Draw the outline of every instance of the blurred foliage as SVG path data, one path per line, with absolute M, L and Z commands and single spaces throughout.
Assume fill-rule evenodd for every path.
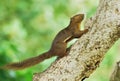
M 98 1 L 96 0 L 47 0 L 0 0 L 0 66 L 1 66 L 10 62 L 16 62 L 42 53 L 46 51 L 50 48 L 52 40 L 59 30 L 60 30 L 68 25 L 70 17 L 78 13 L 86 13 L 86 17 L 88 18 L 92 16 L 95 12 L 98 5 Z M 7 71 L 0 70 L 0 81 L 32 81 L 32 77 L 33 73 L 43 71 L 55 60 L 55 58 L 51 58 L 33 67 L 23 70 L 18 71 L 6 70 Z M 120 48 L 120 41 L 118 41 L 111 49 L 106 56 L 104 60 L 101 65 L 101 67 L 97 69 L 97 71 L 93 73 L 89 79 L 86 79 L 86 81 L 108 81 L 111 71 L 112 68 L 116 61 L 116 58 L 118 58 L 118 48 Z

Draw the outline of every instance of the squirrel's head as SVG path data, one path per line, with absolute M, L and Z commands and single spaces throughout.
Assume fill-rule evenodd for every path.
M 71 22 L 74 23 L 80 23 L 84 18 L 84 14 L 78 14 L 76 15 L 71 18 Z

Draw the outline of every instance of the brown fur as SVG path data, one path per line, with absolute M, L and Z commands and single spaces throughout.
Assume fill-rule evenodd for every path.
M 8 64 L 4 66 L 3 67 L 7 69 L 11 69 L 16 70 L 22 69 L 38 64 L 40 62 L 44 61 L 44 60 L 49 58 L 53 56 L 58 56 L 60 58 L 68 54 L 66 52 L 67 47 L 67 43 L 74 38 L 78 38 L 82 36 L 82 35 L 88 31 L 88 29 L 86 29 L 82 31 L 79 29 L 79 24 L 80 26 L 81 22 L 84 18 L 84 14 L 79 14 L 74 16 L 71 18 L 70 24 L 66 27 L 66 28 L 62 30 L 58 33 L 53 41 L 52 45 L 49 51 L 45 53 L 41 54 L 38 56 L 30 58 L 21 62 Z

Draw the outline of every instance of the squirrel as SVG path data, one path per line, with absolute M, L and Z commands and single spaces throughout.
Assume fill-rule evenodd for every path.
M 78 14 L 74 16 L 70 19 L 70 24 L 65 28 L 58 33 L 54 39 L 52 44 L 50 50 L 46 52 L 35 57 L 30 58 L 22 61 L 23 62 L 19 62 L 8 64 L 2 67 L 5 69 L 7 69 L 18 70 L 28 68 L 28 67 L 33 66 L 45 60 L 46 59 L 47 59 L 54 56 L 58 56 L 58 58 L 61 58 L 67 55 L 67 43 L 72 40 L 72 39 L 81 37 L 84 33 L 88 32 L 88 29 L 82 30 L 81 31 L 79 26 L 84 18 L 84 14 Z

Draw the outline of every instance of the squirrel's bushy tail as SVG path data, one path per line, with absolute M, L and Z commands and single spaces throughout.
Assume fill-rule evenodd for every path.
M 7 69 L 18 70 L 27 68 L 31 66 L 33 66 L 45 60 L 46 59 L 50 58 L 51 56 L 52 58 L 52 54 L 49 54 L 49 52 L 46 52 L 41 55 L 27 59 L 21 62 L 14 63 L 8 64 L 4 66 L 3 65 L 3 69 Z

